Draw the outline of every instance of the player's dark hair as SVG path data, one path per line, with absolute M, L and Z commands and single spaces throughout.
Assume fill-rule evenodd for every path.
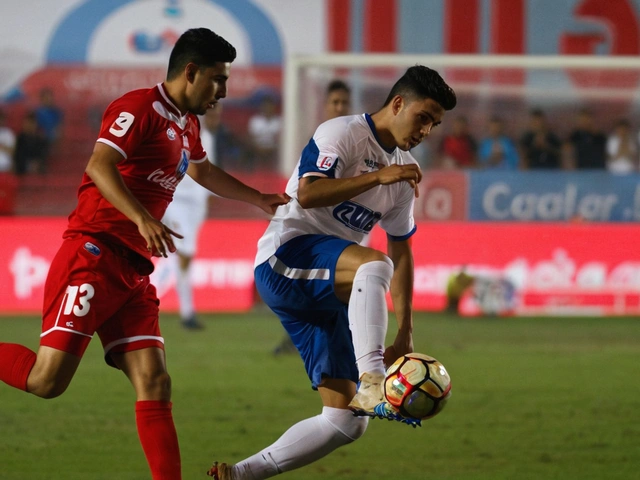
M 341 90 L 350 93 L 350 89 L 348 85 L 343 81 L 339 79 L 333 79 L 328 85 L 326 91 L 327 96 L 331 94 L 332 92 Z
M 413 100 L 431 98 L 439 104 L 446 110 L 451 110 L 455 107 L 457 102 L 456 95 L 452 88 L 447 85 L 438 72 L 425 66 L 420 65 L 416 65 L 409 68 L 405 73 L 394 85 L 385 101 L 384 106 L 388 105 L 395 96 L 399 95 L 406 99 Z
M 177 41 L 172 50 L 169 60 L 167 75 L 167 81 L 179 76 L 188 63 L 195 63 L 200 69 L 211 67 L 218 62 L 233 62 L 236 57 L 236 49 L 226 40 L 212 31 L 206 28 L 196 28 L 190 29 L 183 33 Z

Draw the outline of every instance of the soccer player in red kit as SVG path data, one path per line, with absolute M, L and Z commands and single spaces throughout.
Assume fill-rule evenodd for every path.
M 22 345 L 0 342 L 0 379 L 9 385 L 43 398 L 54 398 L 66 390 L 94 333 L 100 337 L 107 363 L 123 371 L 133 385 L 137 399 L 135 408 L 138 434 L 154 480 L 181 480 L 179 447 L 171 411 L 171 386 L 165 363 L 164 344 L 158 325 L 158 298 L 148 276 L 153 271 L 152 256 L 164 256 L 175 250 L 171 235 L 179 236 L 160 221 L 176 187 L 185 173 L 217 195 L 251 203 L 270 213 L 289 200 L 285 194 L 263 194 L 247 186 L 209 162 L 199 140 L 200 123 L 197 117 L 226 96 L 226 84 L 236 52 L 233 46 L 209 29 L 190 29 L 180 37 L 171 52 L 166 80 L 152 88 L 132 91 L 111 103 L 104 114 L 101 130 L 78 192 L 78 206 L 70 216 L 63 243 L 52 263 L 45 287 L 42 333 L 37 354 Z

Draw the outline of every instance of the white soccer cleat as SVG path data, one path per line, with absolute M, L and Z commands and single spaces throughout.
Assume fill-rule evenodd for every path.
M 385 418 L 391 421 L 397 421 L 414 427 L 421 426 L 421 420 L 402 416 L 397 409 L 387 402 L 384 393 L 384 388 L 385 374 L 374 374 L 364 373 L 359 381 L 356 395 L 349 404 L 349 407 L 355 416 L 365 416 L 384 419 Z
M 374 408 L 381 403 L 385 402 L 383 387 L 385 376 L 383 373 L 379 374 L 364 373 L 359 380 L 356 394 L 349 404 L 349 408 L 358 416 L 375 416 Z

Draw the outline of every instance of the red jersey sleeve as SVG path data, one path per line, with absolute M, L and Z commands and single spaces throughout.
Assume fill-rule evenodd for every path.
M 127 94 L 111 103 L 104 113 L 99 137 L 97 141 L 109 145 L 121 153 L 124 158 L 129 158 L 135 151 L 137 146 L 141 144 L 150 130 L 150 120 L 148 112 L 148 103 L 141 101 L 143 91 L 135 91 Z

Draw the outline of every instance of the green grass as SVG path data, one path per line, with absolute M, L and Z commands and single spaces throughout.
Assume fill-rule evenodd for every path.
M 301 470 L 286 474 L 284 478 L 333 480 L 382 479 L 422 480 L 428 478 L 459 480 L 542 479 L 640 479 L 640 319 L 627 318 L 463 319 L 438 315 L 418 315 L 415 321 L 415 349 L 441 359 L 453 378 L 453 395 L 446 409 L 419 429 L 374 419 L 362 439 Z M 275 317 L 266 314 L 208 316 L 204 332 L 183 332 L 172 315 L 163 317 L 162 326 L 167 345 L 168 363 L 174 386 L 174 416 L 180 439 L 185 479 L 208 478 L 203 474 L 213 459 L 235 462 L 267 446 L 294 422 L 319 413 L 321 406 L 317 393 L 312 392 L 298 356 L 274 357 L 270 354 L 283 332 Z M 133 413 L 134 393 L 123 375 L 103 363 L 99 341 L 94 339 L 69 389 L 61 398 L 44 401 L 0 384 L 0 480 L 19 480 L 43 478 L 54 480 L 149 479 L 147 468 L 137 437 Z M 0 340 L 38 347 L 39 319 L 0 317 Z

